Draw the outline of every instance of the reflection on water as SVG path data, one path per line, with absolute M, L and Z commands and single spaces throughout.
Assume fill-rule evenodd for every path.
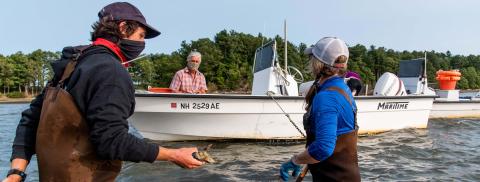
M 445 119 L 443 120 L 431 120 L 427 129 L 408 129 L 393 131 L 373 136 L 360 137 L 358 145 L 361 173 L 363 181 L 438 181 L 453 180 L 480 181 L 480 135 L 480 119 Z M 238 142 L 175 142 L 161 143 L 161 145 L 169 147 L 196 146 L 200 147 L 213 143 L 213 147 L 209 153 L 219 162 L 215 164 L 208 164 L 198 169 L 192 170 L 185 170 L 167 162 L 143 163 L 125 163 L 124 168 L 117 181 L 274 181 L 278 180 L 278 170 L 281 163 L 304 149 L 304 142 L 286 142 L 264 141 L 258 142 L 248 141 Z M 23 104 L 0 105 L 0 168 L 0 175 L 5 174 L 9 167 L 9 159 L 11 152 L 11 145 L 14 135 L 14 131 L 20 117 L 20 112 L 28 106 Z M 38 181 L 38 175 L 35 159 L 28 170 L 29 175 L 28 180 Z M 304 181 L 312 181 L 309 174 Z

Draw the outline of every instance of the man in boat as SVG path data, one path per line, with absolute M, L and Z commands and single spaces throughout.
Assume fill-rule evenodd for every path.
M 25 171 L 33 155 L 37 154 L 40 181 L 114 181 L 122 166 L 122 161 L 143 162 L 153 162 L 157 160 L 169 161 L 185 168 L 195 168 L 204 164 L 193 158 L 192 153 L 197 152 L 197 148 L 187 148 L 173 149 L 165 148 L 136 137 L 128 132 L 128 124 L 127 120 L 133 113 L 135 104 L 134 89 L 130 75 L 126 69 L 127 64 L 122 64 L 139 56 L 145 46 L 144 39 L 149 39 L 157 36 L 161 33 L 149 25 L 140 11 L 134 6 L 125 2 L 117 2 L 105 6 L 98 14 L 99 20 L 92 25 L 93 30 L 91 34 L 92 44 L 87 46 L 71 47 L 64 48 L 62 58 L 53 64 L 55 76 L 43 91 L 33 100 L 28 109 L 24 111 L 17 127 L 16 134 L 12 147 L 11 166 L 5 181 L 21 181 L 26 179 Z
M 345 75 L 345 81 L 354 96 L 358 96 L 363 86 L 360 75 L 357 73 L 352 71 L 348 71 Z
M 315 80 L 306 97 L 306 108 L 307 112 L 304 117 L 304 125 L 307 136 L 306 150 L 293 156 L 286 162 L 281 165 L 280 174 L 281 179 L 287 181 L 291 172 L 292 176 L 298 176 L 301 170 L 301 164 L 307 164 L 314 181 L 360 181 L 360 177 L 357 154 L 357 135 L 358 127 L 356 121 L 356 105 L 352 94 L 344 81 L 343 75 L 345 74 L 349 55 L 348 48 L 342 40 L 332 37 L 327 37 L 318 41 L 314 47 L 306 49 L 305 53 L 310 56 L 310 63 Z
M 198 70 L 201 63 L 201 54 L 195 50 L 188 55 L 187 60 L 187 66 L 181 70 L 177 71 L 171 83 L 170 88 L 173 92 L 178 93 L 183 93 L 204 94 L 208 90 L 206 85 L 206 81 L 204 75 Z

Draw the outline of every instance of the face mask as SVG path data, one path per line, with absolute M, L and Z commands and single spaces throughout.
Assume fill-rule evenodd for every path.
M 187 61 L 187 68 L 190 70 L 198 70 L 200 63 L 197 63 L 189 61 L 188 63 Z
M 144 49 L 145 47 L 145 42 L 143 41 L 136 41 L 125 39 L 121 39 L 119 45 L 120 49 L 127 59 L 127 60 L 131 60 L 137 58 Z

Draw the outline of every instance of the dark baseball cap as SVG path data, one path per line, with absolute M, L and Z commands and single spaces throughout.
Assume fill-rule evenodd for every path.
M 153 38 L 161 34 L 161 32 L 160 32 L 148 24 L 147 23 L 145 18 L 140 11 L 140 10 L 131 4 L 127 2 L 116 2 L 108 5 L 101 9 L 98 14 L 99 18 L 102 19 L 106 17 L 110 20 L 114 21 L 119 20 L 131 20 L 136 21 L 142 24 L 146 29 L 146 34 L 145 38 L 148 39 Z

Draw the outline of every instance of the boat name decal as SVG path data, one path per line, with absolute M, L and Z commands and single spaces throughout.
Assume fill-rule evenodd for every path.
M 408 106 L 409 102 L 380 102 L 378 105 L 377 110 L 393 110 L 408 109 Z
M 220 109 L 220 103 L 180 103 L 180 109 L 198 109 L 196 110 L 205 109 Z

